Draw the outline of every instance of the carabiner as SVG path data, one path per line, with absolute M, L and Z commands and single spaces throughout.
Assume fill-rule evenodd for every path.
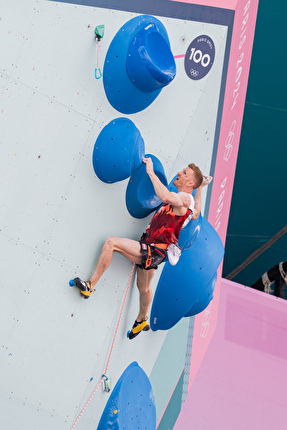
M 102 77 L 102 73 L 100 68 L 95 68 L 95 77 L 96 79 L 100 79 Z M 97 70 L 99 74 L 97 77 Z

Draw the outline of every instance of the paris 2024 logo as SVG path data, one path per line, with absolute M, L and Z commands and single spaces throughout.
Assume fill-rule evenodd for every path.
M 214 62 L 215 54 L 215 46 L 213 40 L 209 36 L 205 35 L 201 35 L 194 39 L 189 46 L 186 52 L 185 59 L 185 70 L 189 78 L 195 80 L 199 80 L 206 76 L 210 70 Z

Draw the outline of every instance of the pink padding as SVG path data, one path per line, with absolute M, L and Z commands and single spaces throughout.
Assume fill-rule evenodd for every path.
M 178 1 L 183 3 L 187 3 L 200 5 L 209 6 L 220 8 L 231 9 L 229 10 L 234 10 L 239 0 L 216 0 L 218 1 L 212 0 L 170 0 L 173 1 Z
M 286 429 L 287 409 L 286 410 L 287 364 L 287 301 L 275 297 L 229 281 L 222 280 L 219 304 L 217 326 L 212 340 L 177 421 L 173 430 L 204 430 L 208 429 L 217 430 L 227 429 L 238 430 L 247 429 L 269 430 L 273 428 L 280 430 Z
M 245 100 L 254 35 L 258 4 L 258 0 L 219 1 L 213 0 L 213 7 L 223 3 L 228 3 L 228 9 L 236 3 L 228 69 L 225 91 L 223 110 L 215 168 L 209 210 L 208 220 L 218 233 L 224 245 L 225 244 L 233 186 L 236 165 Z M 189 388 L 191 387 L 196 374 L 209 343 L 216 325 L 220 287 L 220 281 L 218 281 L 215 290 L 213 300 L 204 313 L 196 316 L 194 325 L 190 375 L 189 380 Z M 218 279 L 221 275 L 221 269 L 218 269 Z M 212 3 L 204 1 L 202 4 Z

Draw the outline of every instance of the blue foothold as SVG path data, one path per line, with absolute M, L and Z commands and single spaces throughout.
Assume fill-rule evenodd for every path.
M 69 284 L 72 288 L 75 284 L 74 280 L 70 280 L 69 283 Z
M 127 333 L 127 338 L 129 338 L 129 335 L 131 331 L 129 329 Z

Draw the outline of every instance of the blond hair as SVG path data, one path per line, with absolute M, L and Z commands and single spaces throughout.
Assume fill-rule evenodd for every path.
M 188 167 L 192 169 L 194 173 L 194 189 L 198 188 L 202 183 L 203 181 L 203 175 L 201 171 L 198 166 L 197 166 L 193 163 L 189 164 Z

